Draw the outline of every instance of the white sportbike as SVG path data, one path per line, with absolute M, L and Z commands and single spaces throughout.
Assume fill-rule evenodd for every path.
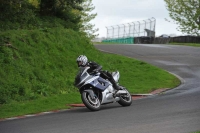
M 122 86 L 119 86 L 120 88 L 116 93 L 115 90 L 113 87 L 112 83 L 108 80 L 104 79 L 101 77 L 100 76 L 100 72 L 90 73 L 90 74 L 86 71 L 91 67 L 79 67 L 79 70 L 77 76 L 76 74 L 75 82 L 75 86 L 79 89 L 81 96 L 82 101 L 87 108 L 92 111 L 96 111 L 100 110 L 101 106 L 102 105 L 110 103 L 118 102 L 120 105 L 125 106 L 130 106 L 132 103 L 132 98 L 130 94 L 126 88 Z M 114 72 L 112 72 L 112 75 L 115 81 L 118 83 L 120 75 L 118 71 Z

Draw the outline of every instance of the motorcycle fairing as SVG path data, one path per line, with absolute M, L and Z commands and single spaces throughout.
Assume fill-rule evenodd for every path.
M 97 79 L 90 81 L 92 82 L 88 82 L 89 84 L 102 91 L 104 91 L 110 84 L 110 82 L 100 77 L 96 78 Z

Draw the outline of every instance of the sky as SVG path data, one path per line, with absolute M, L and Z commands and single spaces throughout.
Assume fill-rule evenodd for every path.
M 169 35 L 171 34 L 180 35 L 184 35 L 176 29 L 179 26 L 174 23 L 173 23 L 171 18 L 169 17 L 169 13 L 166 7 L 164 0 L 93 0 L 92 2 L 95 8 L 92 12 L 93 13 L 97 13 L 97 15 L 95 19 L 90 22 L 96 26 L 94 27 L 100 29 L 97 33 L 100 35 L 97 37 L 106 37 L 107 33 L 106 26 L 120 25 L 123 24 L 139 21 L 146 20 L 153 17 L 156 19 L 156 26 L 155 28 L 156 36 L 161 36 L 159 35 L 165 34 Z M 166 19 L 170 21 L 170 22 L 166 21 Z

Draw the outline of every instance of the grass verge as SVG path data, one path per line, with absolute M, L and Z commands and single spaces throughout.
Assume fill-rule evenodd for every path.
M 169 43 L 172 45 L 178 45 L 189 46 L 200 47 L 200 44 L 198 43 Z
M 5 118 L 10 117 L 21 116 L 27 114 L 36 114 L 42 112 L 54 110 L 65 109 L 67 109 L 71 107 L 66 105 L 73 103 L 80 103 L 81 101 L 80 95 L 77 91 L 77 93 L 74 93 L 57 95 L 49 97 L 43 97 L 39 99 L 31 101 L 19 102 L 14 102 L 9 104 L 5 104 L 0 106 L 0 118 Z

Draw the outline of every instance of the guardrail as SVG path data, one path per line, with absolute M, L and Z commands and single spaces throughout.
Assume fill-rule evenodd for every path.
M 102 42 L 107 42 L 120 43 L 130 44 L 134 44 L 134 38 L 132 37 L 129 37 L 125 38 L 113 38 L 102 40 Z

